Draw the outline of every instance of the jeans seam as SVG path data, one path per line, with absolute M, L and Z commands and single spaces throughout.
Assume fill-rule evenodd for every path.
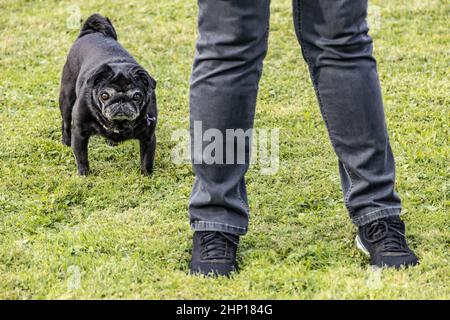
M 344 169 L 344 170 L 349 177 L 350 183 L 350 184 L 349 188 L 345 194 L 344 198 L 344 202 L 346 207 L 350 214 L 350 215 L 354 215 L 354 209 L 350 206 L 349 202 L 350 194 L 353 189 L 354 183 L 349 171 L 348 170 L 344 163 L 342 161 L 342 165 Z
M 329 125 L 327 115 L 324 109 L 319 88 L 318 81 L 318 76 L 315 75 L 314 70 L 306 43 L 303 38 L 302 31 L 302 27 L 303 19 L 301 18 L 302 6 L 302 0 L 292 0 L 298 5 L 294 5 L 296 17 L 296 21 L 293 22 L 297 25 L 296 31 L 305 60 L 308 66 L 314 89 L 316 93 L 320 111 L 321 111 L 324 121 L 325 125 L 329 132 L 329 138 L 332 145 L 336 151 L 336 144 L 332 136 Z M 349 190 L 345 193 L 344 200 L 345 205 L 350 214 L 353 215 L 355 210 L 350 206 L 349 202 L 350 194 L 354 185 L 352 177 L 346 167 L 343 161 L 339 159 L 343 165 L 344 169 L 348 176 L 350 181 L 350 185 Z M 337 157 L 339 157 L 336 152 Z
M 236 194 L 241 203 L 244 207 L 246 211 L 247 217 L 249 214 L 250 210 L 249 206 L 243 199 L 241 195 L 241 187 L 239 182 L 236 189 Z

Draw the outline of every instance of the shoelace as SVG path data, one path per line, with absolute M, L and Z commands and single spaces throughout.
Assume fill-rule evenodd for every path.
M 403 230 L 403 225 L 401 221 L 389 221 L 389 223 L 383 220 L 377 220 L 370 224 L 365 231 L 366 240 L 371 243 L 374 243 L 382 241 L 383 251 L 396 252 L 408 252 L 407 247 L 405 240 L 405 235 L 399 230 Z
M 230 258 L 231 254 L 230 250 L 231 248 L 229 244 L 230 243 L 237 245 L 237 240 L 234 236 L 225 234 L 221 232 L 216 231 L 216 232 L 207 233 L 201 237 L 201 242 L 202 250 L 201 254 L 203 259 L 225 259 Z

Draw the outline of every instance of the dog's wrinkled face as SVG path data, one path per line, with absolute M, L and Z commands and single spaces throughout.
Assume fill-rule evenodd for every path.
M 93 101 L 100 111 L 103 116 L 109 121 L 132 121 L 139 117 L 143 108 L 149 101 L 151 92 L 155 87 L 155 80 L 151 78 L 145 70 L 138 66 L 130 64 L 118 63 L 104 65 L 98 69 L 92 77 L 88 80 L 88 84 L 91 88 Z

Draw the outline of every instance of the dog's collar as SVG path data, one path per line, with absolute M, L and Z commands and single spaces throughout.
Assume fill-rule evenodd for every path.
M 151 123 L 155 121 L 156 121 L 156 117 L 150 117 L 150 115 L 148 114 L 146 114 L 145 118 L 147 126 L 151 126 Z

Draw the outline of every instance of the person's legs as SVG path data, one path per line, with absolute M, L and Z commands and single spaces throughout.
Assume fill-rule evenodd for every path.
M 381 92 L 375 60 L 372 55 L 372 40 L 368 33 L 368 27 L 366 22 L 367 0 L 293 0 L 294 22 L 297 35 L 302 48 L 303 56 L 308 64 L 322 114 L 328 129 L 331 142 L 339 160 L 339 167 L 346 206 L 354 223 L 359 226 L 381 218 L 400 215 L 401 202 L 394 190 L 395 180 L 395 166 L 386 127 Z
M 245 147 L 245 164 L 206 164 L 203 151 L 210 142 L 201 141 L 204 132 L 208 129 L 216 129 L 222 133 L 224 143 L 235 144 L 235 140 L 226 141 L 225 129 L 241 129 L 246 130 L 252 128 L 259 80 L 262 70 L 262 63 L 267 50 L 267 42 L 269 23 L 269 0 L 213 0 L 199 0 L 199 17 L 198 24 L 199 32 L 191 78 L 190 97 L 190 114 L 192 157 L 196 177 L 191 196 L 189 207 L 191 227 L 196 231 L 219 231 L 239 236 L 246 233 L 248 222 L 248 207 L 244 176 L 248 168 L 249 150 L 249 142 Z M 225 162 L 226 155 L 222 153 L 223 158 Z
M 393 267 L 410 266 L 418 263 L 418 259 L 406 243 L 404 223 L 400 219 L 401 202 L 394 190 L 395 182 L 395 165 L 386 127 L 380 86 L 376 66 L 376 62 L 372 55 L 372 40 L 368 34 L 368 27 L 366 22 L 367 0 L 293 0 L 294 14 L 294 21 L 298 38 L 301 44 L 303 55 L 308 64 L 322 114 L 326 124 L 332 144 L 339 160 L 339 167 L 346 206 L 355 225 L 359 227 L 356 245 L 370 256 L 372 265 Z

